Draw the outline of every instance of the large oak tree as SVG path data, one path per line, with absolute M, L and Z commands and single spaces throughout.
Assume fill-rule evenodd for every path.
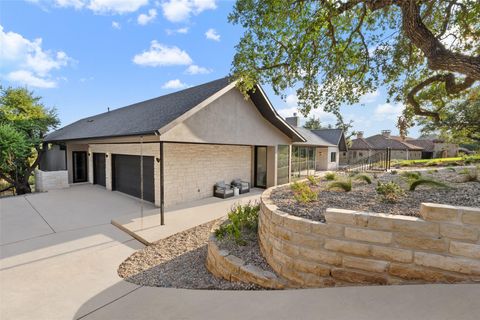
M 459 101 L 478 85 L 480 78 L 480 0 L 343 0 L 237 0 L 234 10 L 229 17 L 231 23 L 243 25 L 245 32 L 236 48 L 232 71 L 236 78 L 241 80 L 238 87 L 245 92 L 252 89 L 255 82 L 270 83 L 277 94 L 282 94 L 286 88 L 297 88 L 300 111 L 306 116 L 312 108 L 320 108 L 339 115 L 339 105 L 358 103 L 361 96 L 382 86 L 387 88 L 389 101 L 401 102 L 408 106 L 398 124 L 403 131 L 411 125 L 415 117 L 427 118 L 432 122 L 444 125 L 446 109 L 459 105 Z

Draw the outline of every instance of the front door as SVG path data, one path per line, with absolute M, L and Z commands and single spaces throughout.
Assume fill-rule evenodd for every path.
M 88 180 L 87 169 L 87 152 L 85 151 L 73 151 L 72 153 L 73 167 L 73 183 L 81 182 L 85 182 Z
M 105 153 L 93 153 L 93 183 L 99 185 L 106 186 L 106 168 Z
M 261 146 L 256 146 L 255 149 L 255 157 L 254 180 L 254 185 L 255 187 L 266 188 L 267 186 L 267 147 Z

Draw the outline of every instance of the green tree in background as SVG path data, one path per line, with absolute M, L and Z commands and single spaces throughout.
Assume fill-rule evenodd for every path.
M 229 17 L 230 22 L 241 25 L 245 29 L 244 34 L 237 46 L 232 69 L 234 77 L 240 80 L 238 86 L 244 93 L 253 88 L 255 83 L 270 83 L 276 94 L 281 94 L 288 88 L 297 88 L 300 112 L 307 117 L 312 108 L 321 108 L 338 116 L 340 105 L 358 103 L 361 96 L 382 86 L 386 87 L 389 101 L 406 104 L 406 110 L 399 124 L 402 133 L 413 124 L 414 119 L 424 119 L 437 124 L 448 124 L 448 112 L 433 100 L 440 95 L 447 102 L 459 101 L 468 94 L 480 79 L 480 1 L 476 0 L 342 0 L 237 0 L 234 10 Z M 445 103 L 448 108 L 454 109 L 455 103 Z
M 41 98 L 37 97 L 30 91 L 25 88 L 7 88 L 5 89 L 0 87 L 0 178 L 10 185 L 3 190 L 14 187 L 17 195 L 32 192 L 28 180 L 34 170 L 38 165 L 40 161 L 44 151 L 41 146 L 45 134 L 52 129 L 58 127 L 59 121 L 55 109 L 51 109 L 45 108 L 41 102 Z
M 321 128 L 321 124 L 320 119 L 314 116 L 311 116 L 305 123 L 304 128 L 312 130 L 319 129 Z

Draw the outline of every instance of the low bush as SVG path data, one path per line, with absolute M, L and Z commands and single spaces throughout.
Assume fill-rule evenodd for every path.
M 335 173 L 331 172 L 327 173 L 326 173 L 324 177 L 325 177 L 326 180 L 331 181 L 335 180 L 337 177 Z
M 464 181 L 465 182 L 474 182 L 479 180 L 478 174 L 478 170 L 476 168 L 471 170 L 465 168 L 458 173 L 465 176 Z
M 249 204 L 235 206 L 228 214 L 228 220 L 215 231 L 215 236 L 219 239 L 230 239 L 239 245 L 244 245 L 247 243 L 248 235 L 256 234 L 258 227 L 258 215 L 260 208 L 259 204 L 255 203 L 247 203 Z
M 434 186 L 432 187 L 448 188 L 448 187 L 445 183 L 430 179 L 424 178 L 420 178 L 410 182 L 409 186 L 409 190 L 411 191 L 415 191 L 415 190 L 418 186 L 425 185 Z
M 377 194 L 379 194 L 381 198 L 382 201 L 390 203 L 394 203 L 398 201 L 399 199 L 405 195 L 405 191 L 399 185 L 394 182 L 390 181 L 391 182 L 384 183 L 378 182 L 376 189 Z
M 294 196 L 295 200 L 301 203 L 306 203 L 310 202 L 315 201 L 318 199 L 318 194 L 310 188 L 310 186 L 305 182 L 294 182 L 291 186 L 292 191 L 294 192 Z
M 369 175 L 365 174 L 359 174 L 355 176 L 354 179 L 357 180 L 366 182 L 367 184 L 371 184 L 372 182 L 372 181 Z
M 401 176 L 410 180 L 411 179 L 419 179 L 421 177 L 421 173 L 416 171 L 405 171 L 400 174 Z
M 327 186 L 327 190 L 336 189 L 340 189 L 346 192 L 348 192 L 352 190 L 352 183 L 350 179 L 349 180 L 343 181 L 336 181 L 332 182 Z
M 307 178 L 311 185 L 314 186 L 318 185 L 318 179 L 313 176 L 314 175 L 310 175 L 308 176 L 307 177 Z

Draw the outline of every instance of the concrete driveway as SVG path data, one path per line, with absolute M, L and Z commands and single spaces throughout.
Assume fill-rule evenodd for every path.
M 0 199 L 0 258 L 0 319 L 72 319 L 82 304 L 86 303 L 85 312 L 89 312 L 139 287 L 121 280 L 116 273 L 118 265 L 128 256 L 144 246 L 109 223 L 113 219 L 139 211 L 140 203 L 136 199 L 92 185 L 78 185 L 67 189 Z M 89 299 L 111 286 L 116 286 L 114 290 L 98 301 L 88 303 Z M 152 209 L 151 205 L 145 207 Z
M 0 257 L 0 319 L 204 319 L 423 319 L 454 319 L 458 320 L 477 319 L 480 312 L 480 285 L 445 285 L 382 287 L 353 287 L 307 290 L 241 292 L 192 290 L 142 287 L 121 280 L 116 273 L 119 264 L 143 245 L 112 225 L 109 221 L 139 211 L 140 203 L 136 199 L 92 185 L 80 185 L 67 189 L 19 197 L 0 199 L 0 227 L 1 234 Z M 169 229 L 189 224 L 183 223 L 169 223 Z M 177 210 L 170 214 L 180 215 Z

